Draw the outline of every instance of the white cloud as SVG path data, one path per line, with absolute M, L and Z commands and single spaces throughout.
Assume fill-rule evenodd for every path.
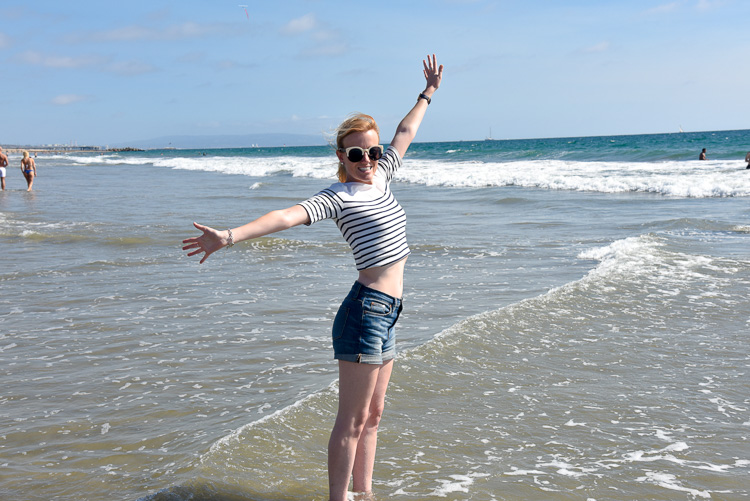
M 314 14 L 310 13 L 298 18 L 292 20 L 281 29 L 281 33 L 288 36 L 304 35 L 308 42 L 298 56 L 302 58 L 311 57 L 319 57 L 338 56 L 346 53 L 349 49 L 349 44 L 342 40 L 341 34 L 338 31 L 329 29 L 324 25 L 318 21 Z
M 589 47 L 582 49 L 587 53 L 598 53 L 607 51 L 609 48 L 609 42 L 605 41 Z
M 72 37 L 70 41 L 75 42 L 88 42 L 92 40 L 102 42 L 121 42 L 157 40 L 164 41 L 171 41 L 206 37 L 216 35 L 231 35 L 240 31 L 235 24 L 216 23 L 208 24 L 202 24 L 191 22 L 187 22 L 180 24 L 157 29 L 141 26 L 128 26 L 111 30 L 84 34 L 78 34 Z
M 681 3 L 677 1 L 666 4 L 660 5 L 656 7 L 649 9 L 645 12 L 647 15 L 656 14 L 663 14 L 673 12 L 679 9 Z
M 45 55 L 35 51 L 27 51 L 13 58 L 17 61 L 21 63 L 46 67 L 51 68 L 78 68 L 106 63 L 107 59 L 100 56 L 92 56 L 92 55 L 73 57 L 69 56 L 63 56 Z
M 121 62 L 117 62 L 110 64 L 105 67 L 106 70 L 115 73 L 123 75 L 137 75 L 154 72 L 157 68 L 148 64 L 136 61 L 125 61 Z
M 94 67 L 98 70 L 124 75 L 138 75 L 157 71 L 157 68 L 149 64 L 137 61 L 129 61 L 111 62 L 111 58 L 95 55 L 77 56 L 79 57 L 51 55 L 44 54 L 34 51 L 27 51 L 12 58 L 15 62 L 48 68 L 59 69 L 78 69 L 88 67 Z
M 722 6 L 724 2 L 721 0 L 699 0 L 696 6 L 697 9 L 701 11 L 705 11 L 714 9 L 718 8 Z
M 283 27 L 281 31 L 283 34 L 290 35 L 295 35 L 307 32 L 314 29 L 319 25 L 314 14 L 310 13 L 298 18 L 292 20 Z
M 347 43 L 344 42 L 340 43 L 322 44 L 315 46 L 309 47 L 300 54 L 304 57 L 313 57 L 336 56 L 344 54 L 348 51 L 349 47 Z
M 51 100 L 52 104 L 64 106 L 87 100 L 88 96 L 81 95 L 67 94 L 63 94 L 55 97 Z

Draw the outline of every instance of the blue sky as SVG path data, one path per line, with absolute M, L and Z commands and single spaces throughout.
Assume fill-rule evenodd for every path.
M 361 111 L 374 115 L 387 137 L 424 87 L 420 60 L 433 51 L 446 67 L 443 84 L 433 100 L 417 141 L 480 140 L 491 132 L 494 138 L 525 138 L 665 132 L 750 128 L 750 3 L 744 0 L 584 1 L 536 1 L 462 0 L 352 2 L 313 0 L 281 1 L 72 1 L 5 1 L 0 8 L 0 144 L 70 143 L 103 145 L 170 135 L 213 135 L 275 132 L 319 135 L 334 128 L 347 113 Z M 248 18 L 240 4 L 247 4 Z

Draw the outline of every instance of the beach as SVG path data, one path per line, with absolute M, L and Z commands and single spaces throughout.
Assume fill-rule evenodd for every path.
M 750 130 L 701 133 L 413 144 L 391 187 L 407 214 L 411 253 L 406 266 L 404 310 L 397 328 L 397 356 L 380 431 L 373 486 L 378 499 L 455 500 L 562 499 L 746 499 L 750 494 L 750 382 L 748 378 L 750 318 L 750 177 L 743 159 L 750 146 Z M 181 251 L 181 240 L 195 234 L 192 221 L 220 228 L 235 227 L 268 211 L 301 202 L 335 181 L 335 157 L 328 147 L 300 147 L 54 154 L 36 160 L 41 175 L 27 194 L 21 174 L 9 169 L 7 191 L 0 193 L 0 372 L 4 386 L 0 396 L 0 498 L 38 500 L 326 500 L 326 446 L 336 410 L 337 366 L 332 357 L 330 329 L 336 310 L 356 277 L 349 249 L 332 221 L 301 227 L 222 250 L 200 265 Z M 707 147 L 709 161 L 697 161 L 701 149 Z

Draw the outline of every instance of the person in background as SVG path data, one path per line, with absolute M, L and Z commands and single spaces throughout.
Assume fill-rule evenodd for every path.
M 34 159 L 30 157 L 28 151 L 23 151 L 23 157 L 21 161 L 21 169 L 27 182 L 28 187 L 26 191 L 31 191 L 33 185 L 34 179 L 37 175 L 37 173 Z
M 443 68 L 433 55 L 422 62 L 426 85 L 417 98 L 417 102 L 399 124 L 387 150 L 381 146 L 379 128 L 371 115 L 353 114 L 338 127 L 336 135 L 336 154 L 339 161 L 338 182 L 305 201 L 286 209 L 272 211 L 245 225 L 227 230 L 220 230 L 194 223 L 202 235 L 182 241 L 189 257 L 203 253 L 201 264 L 215 251 L 242 241 L 260 237 L 303 224 L 308 225 L 326 219 L 334 219 L 353 251 L 358 277 L 334 318 L 332 335 L 334 358 L 338 360 L 339 378 L 338 412 L 328 445 L 329 500 L 347 501 L 350 478 L 359 499 L 372 499 L 372 480 L 378 429 L 395 356 L 395 324 L 401 312 L 405 263 L 410 252 L 406 239 L 406 215 L 390 189 L 390 183 L 415 136 L 435 92 L 441 84 Z
M 747 161 L 747 165 L 746 169 L 750 169 L 750 152 L 748 152 L 745 158 L 746 163 Z
M 8 165 L 8 159 L 6 155 L 2 151 L 2 147 L 0 147 L 0 185 L 3 192 L 6 188 L 6 168 Z
M 703 148 L 702 151 L 699 156 L 699 160 L 707 160 L 706 152 L 706 148 Z

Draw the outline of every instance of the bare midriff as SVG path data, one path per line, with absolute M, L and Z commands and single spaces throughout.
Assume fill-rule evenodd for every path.
M 365 286 L 382 292 L 396 298 L 401 298 L 403 293 L 403 279 L 405 266 L 407 257 L 405 257 L 399 261 L 385 266 L 371 268 L 359 271 L 358 282 Z

